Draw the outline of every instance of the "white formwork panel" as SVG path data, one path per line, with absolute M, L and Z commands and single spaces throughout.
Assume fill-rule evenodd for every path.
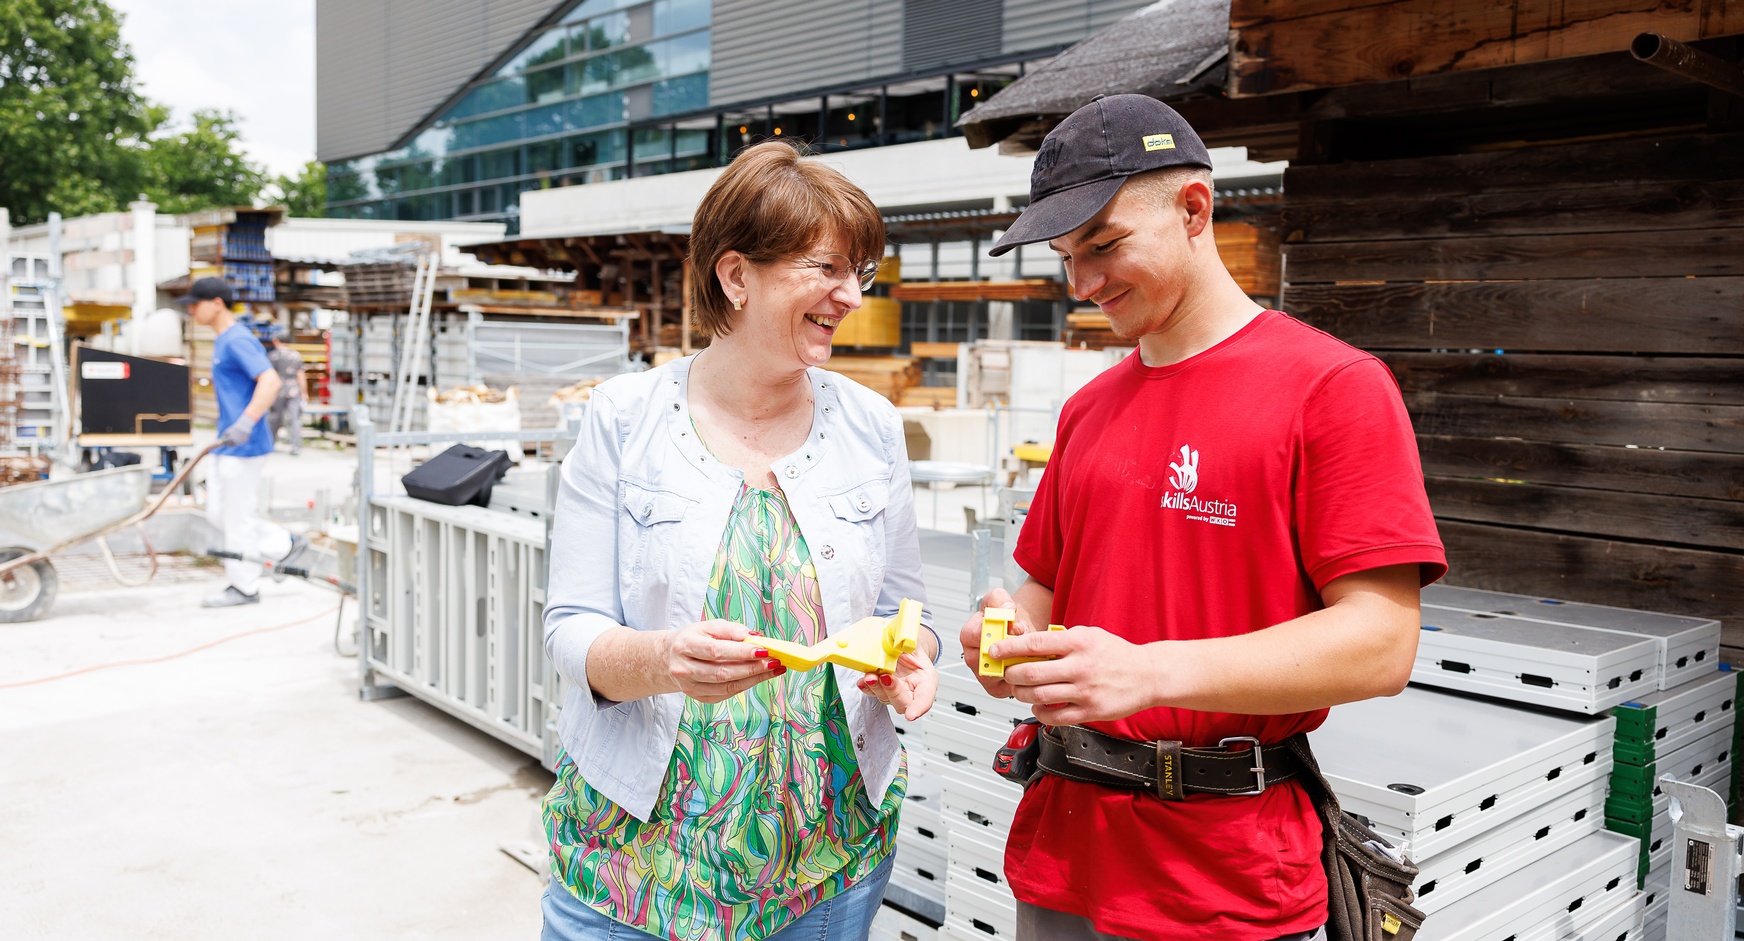
M 995 698 L 988 694 L 976 679 L 968 673 L 967 668 L 960 663 L 939 671 L 939 685 L 938 702 L 934 708 L 934 713 L 953 712 L 991 722 L 1012 726 L 1034 716 L 1030 706 L 1011 698 Z
M 977 937 L 994 941 L 1013 941 L 1016 937 L 1016 901 L 1010 893 L 972 876 L 966 876 L 954 868 L 949 874 L 946 887 L 946 924 L 971 937 Z
M 1009 832 L 1023 791 L 1021 787 L 998 776 L 992 771 L 990 761 L 974 761 L 958 756 L 942 756 L 944 789 L 943 798 L 946 830 L 950 832 L 960 827 L 985 827 L 991 835 L 1002 841 Z
M 948 853 L 942 816 L 938 812 L 910 806 L 903 809 L 896 842 L 896 857 L 892 881 L 942 906 L 944 902 L 944 883 L 948 862 Z
M 541 643 L 545 584 L 544 525 L 536 520 L 478 507 L 449 507 L 401 496 L 375 497 L 371 507 L 371 667 L 398 687 L 537 757 L 544 757 L 545 688 L 550 678 Z
M 1588 717 L 1512 708 L 1505 704 L 1411 686 L 1397 696 L 1335 706 L 1321 728 L 1310 735 L 1312 747 L 1344 809 L 1366 816 L 1377 831 L 1397 841 L 1415 858 L 1426 859 L 1558 797 L 1608 777 L 1612 766 L 1613 717 Z
M 1621 902 L 1605 910 L 1593 922 L 1572 929 L 1569 933 L 1554 936 L 1556 941 L 1643 941 L 1645 929 L 1645 898 L 1642 892 L 1634 892 Z
M 1671 689 L 1702 676 L 1718 663 L 1721 627 L 1717 620 L 1680 616 L 1514 594 L 1432 585 L 1422 590 L 1422 604 L 1476 612 L 1517 616 L 1535 620 L 1637 634 L 1655 639 L 1661 666 L 1660 690 Z
M 1559 797 L 1428 858 L 1414 860 L 1421 870 L 1415 886 L 1418 898 L 1414 905 L 1427 914 L 1433 914 L 1492 884 L 1506 879 L 1526 866 L 1604 827 L 1605 780 L 1598 779 Z
M 889 905 L 882 905 L 873 920 L 868 941 L 937 941 L 939 933 L 935 926 Z
M 1426 605 L 1421 610 L 1422 630 L 1412 676 L 1414 682 L 1501 698 L 1514 702 L 1596 714 L 1658 688 L 1659 652 L 1655 639 L 1632 634 Z
M 949 871 L 955 876 L 979 880 L 987 884 L 983 888 L 1001 895 L 1010 895 L 1011 891 L 1004 869 L 1006 842 L 984 828 L 955 827 L 949 832 Z
M 1694 679 L 1675 689 L 1650 693 L 1619 706 L 1619 710 L 1654 710 L 1653 729 L 1648 755 L 1654 758 L 1670 754 L 1700 738 L 1723 719 L 1734 718 L 1739 674 L 1728 669 L 1710 669 L 1705 678 Z
M 1600 830 L 1531 864 L 1508 880 L 1488 886 L 1426 919 L 1416 937 L 1419 941 L 1555 941 L 1587 927 L 1635 893 L 1640 841 L 1620 834 Z
M 1658 781 L 1660 775 L 1670 774 L 1677 780 L 1696 784 L 1720 791 L 1726 790 L 1731 777 L 1735 724 L 1735 718 L 1728 716 L 1721 725 L 1710 730 L 1699 739 L 1657 761 L 1653 789 L 1656 812 L 1667 799 Z

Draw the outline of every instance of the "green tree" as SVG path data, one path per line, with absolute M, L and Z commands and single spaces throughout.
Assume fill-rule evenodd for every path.
M 142 191 L 165 213 L 185 213 L 216 207 L 254 205 L 269 180 L 264 169 L 246 158 L 234 114 L 212 110 L 195 111 L 192 127 L 178 132 L 156 133 L 148 139 L 141 153 L 144 181 Z M 158 129 L 167 125 L 167 112 L 155 107 L 151 111 Z
M 134 90 L 132 53 L 120 39 L 119 19 L 102 0 L 0 0 L 0 205 L 10 209 L 17 223 L 38 222 L 55 209 L 69 216 L 117 209 L 136 193 L 142 180 L 140 153 L 144 136 L 155 127 L 142 97 Z
M 297 175 L 280 175 L 274 178 L 267 192 L 267 202 L 287 208 L 289 215 L 296 217 L 318 217 L 324 215 L 327 198 L 328 180 L 326 165 L 319 161 L 308 161 Z

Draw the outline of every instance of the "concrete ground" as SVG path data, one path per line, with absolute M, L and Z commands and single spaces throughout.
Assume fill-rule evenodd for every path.
M 543 879 L 500 850 L 503 844 L 536 840 L 537 805 L 553 779 L 534 759 L 413 698 L 360 703 L 350 643 L 356 608 L 347 603 L 339 653 L 335 653 L 335 592 L 295 580 L 264 583 L 259 607 L 202 610 L 198 599 L 222 585 L 217 567 L 168 557 L 154 584 L 137 590 L 117 587 L 92 554 L 58 559 L 62 590 L 47 618 L 0 626 L 0 936 L 10 939 L 342 939 L 519 939 L 537 936 Z M 355 453 L 310 441 L 296 459 L 281 451 L 269 460 L 263 499 L 297 530 L 308 526 L 323 493 L 336 509 L 351 491 Z M 978 488 L 940 489 L 935 527 L 931 491 L 916 493 L 921 526 L 962 533 L 965 506 L 982 507 Z M 380 467 L 381 486 L 410 467 Z M 122 559 L 124 571 L 139 572 L 139 559 Z
M 355 659 L 334 653 L 336 594 L 303 582 L 264 583 L 260 606 L 216 611 L 198 608 L 199 597 L 220 585 L 217 570 L 178 559 L 145 589 L 120 589 L 84 561 L 68 564 L 55 608 L 43 620 L 0 628 L 0 938 L 68 941 L 80 939 L 535 938 L 542 879 L 498 849 L 502 843 L 529 840 L 539 801 L 552 779 L 535 760 L 413 699 L 358 702 Z M 269 462 L 275 506 L 302 511 L 318 489 L 350 490 L 350 455 L 309 446 L 297 460 L 281 453 Z M 351 633 L 353 606 L 347 603 L 345 633 Z

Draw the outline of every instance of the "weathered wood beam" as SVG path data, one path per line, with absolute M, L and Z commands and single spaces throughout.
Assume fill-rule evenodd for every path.
M 1238 97 L 1381 82 L 1427 75 L 1510 66 L 1626 50 L 1636 34 L 1649 31 L 1687 42 L 1744 30 L 1744 13 L 1732 13 L 1730 0 L 1505 0 L 1480 4 L 1452 0 L 1232 0 L 1228 95 Z

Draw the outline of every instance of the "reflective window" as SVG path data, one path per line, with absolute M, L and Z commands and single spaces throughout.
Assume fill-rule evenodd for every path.
M 527 101 L 533 103 L 545 103 L 558 100 L 565 96 L 565 69 L 562 65 L 529 73 L 525 78 Z
M 712 3 L 708 0 L 656 0 L 653 8 L 654 30 L 656 35 L 664 36 L 710 25 Z

